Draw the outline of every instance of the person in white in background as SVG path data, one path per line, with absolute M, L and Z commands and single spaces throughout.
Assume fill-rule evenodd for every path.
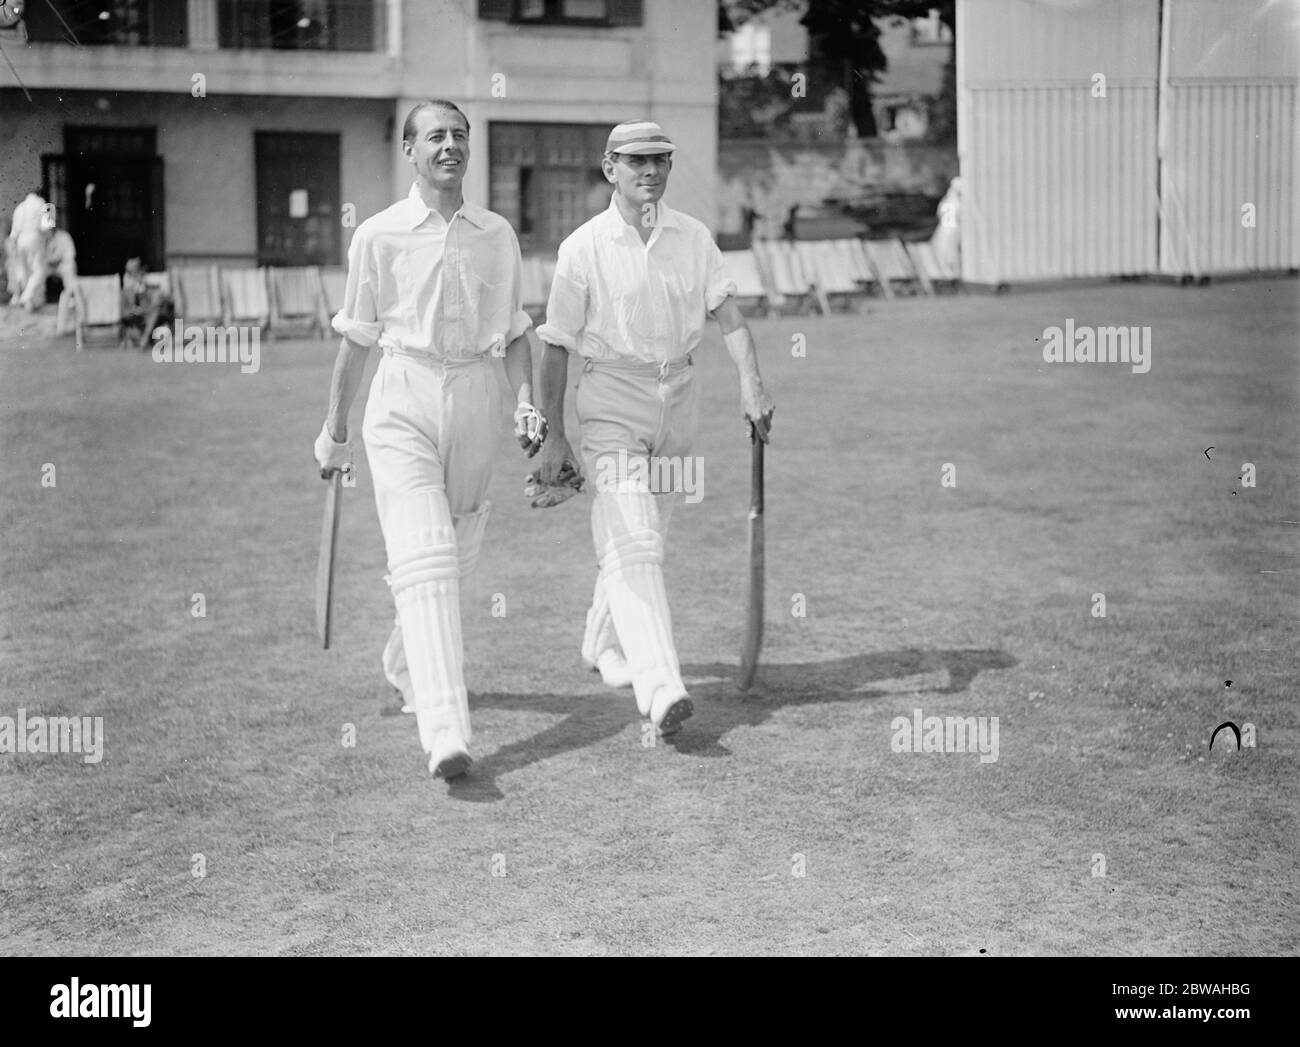
M 66 230 L 55 228 L 49 235 L 46 245 L 46 260 L 47 274 L 57 275 L 62 286 L 58 300 L 56 334 L 68 333 L 73 330 L 72 317 L 75 308 L 75 298 L 77 278 L 76 252 L 73 240 Z
M 698 347 L 708 316 L 719 321 L 725 344 L 739 371 L 741 409 L 766 443 L 774 404 L 763 388 L 750 331 L 734 300 L 735 284 L 725 277 L 721 253 L 704 224 L 661 203 L 676 148 L 656 122 L 640 121 L 617 125 L 609 136 L 601 169 L 614 191 L 609 207 L 573 232 L 560 246 L 545 322 L 537 331 L 546 346 L 542 367 L 542 405 L 552 424 L 539 469 L 543 482 L 554 483 L 573 454 L 564 432 L 564 400 L 569 352 L 583 358 L 576 403 L 584 466 L 589 476 L 619 479 L 598 484 L 592 507 L 592 531 L 599 568 L 581 653 L 609 686 L 633 686 L 639 712 L 667 736 L 694 712 L 681 677 L 661 567 L 674 493 L 650 491 L 650 457 L 683 459 L 690 453 L 697 425 L 697 397 L 691 354 Z
M 35 311 L 44 304 L 45 286 L 47 271 L 45 253 L 46 239 L 54 224 L 51 208 L 38 191 L 31 191 L 15 208 L 8 240 L 11 273 L 15 284 L 11 291 L 18 303 L 30 311 Z
M 951 179 L 949 187 L 938 205 L 937 211 L 940 221 L 932 236 L 931 241 L 935 256 L 942 270 L 947 273 L 960 274 L 961 212 L 962 179 L 959 175 Z
M 470 719 L 463 670 L 459 584 L 475 567 L 491 504 L 486 500 L 502 408 L 498 375 L 488 360 L 503 355 L 506 376 L 516 395 L 516 434 L 531 457 L 545 437 L 545 423 L 532 404 L 532 362 L 527 332 L 531 322 L 522 308 L 521 257 L 516 235 L 504 218 L 463 199 L 462 183 L 470 156 L 469 121 L 454 103 L 437 99 L 415 105 L 404 124 L 402 151 L 417 173 L 409 196 L 360 224 L 351 241 L 344 306 L 331 323 L 343 337 L 333 375 L 327 417 L 315 447 L 322 474 L 350 464 L 347 419 L 372 346 L 383 352 L 366 404 L 363 434 L 387 556 L 389 584 L 397 607 L 397 623 L 383 654 L 384 673 L 416 713 L 420 740 L 433 774 L 450 780 L 469 770 Z

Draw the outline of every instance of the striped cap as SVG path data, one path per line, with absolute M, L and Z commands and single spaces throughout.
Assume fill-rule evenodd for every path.
M 676 147 L 667 137 L 660 125 L 651 121 L 636 121 L 619 124 L 611 131 L 606 146 L 606 152 L 635 155 L 672 152 Z

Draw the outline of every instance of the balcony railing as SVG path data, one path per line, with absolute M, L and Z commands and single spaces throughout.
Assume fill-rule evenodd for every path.
M 381 0 L 219 0 L 218 40 L 221 48 L 341 51 L 373 52 L 384 47 L 386 6 Z

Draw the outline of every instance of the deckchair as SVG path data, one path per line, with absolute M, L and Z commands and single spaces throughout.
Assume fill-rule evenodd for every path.
M 221 273 L 222 290 L 225 304 L 225 325 L 253 325 L 265 328 L 270 324 L 270 306 L 265 269 L 223 269 Z
M 772 304 L 779 310 L 788 303 L 799 312 L 805 312 L 816 299 L 814 290 L 790 244 L 780 241 L 754 241 L 754 251 L 772 294 Z
M 222 323 L 224 316 L 218 271 L 216 266 L 177 266 L 170 273 L 176 317 L 189 324 L 210 325 Z
M 289 328 L 305 328 L 307 335 L 324 337 L 328 327 L 322 325 L 321 291 L 320 278 L 316 266 L 306 267 L 272 267 L 267 270 L 270 282 L 271 328 L 278 334 Z
M 521 285 L 522 306 L 536 324 L 541 322 L 545 315 L 549 297 L 549 283 L 543 259 L 537 256 L 530 256 L 522 259 L 521 274 Z
M 93 337 L 101 337 L 111 332 L 113 346 L 120 348 L 123 344 L 121 286 L 121 278 L 117 275 L 79 277 L 74 288 L 76 306 L 75 345 L 77 351 L 82 351 Z
M 320 267 L 318 271 L 320 287 L 321 319 L 323 328 L 327 337 L 332 329 L 331 324 L 333 316 L 343 308 L 346 289 L 347 272 L 342 267 Z
M 932 293 L 932 288 L 928 288 L 918 276 L 907 253 L 900 240 L 892 238 L 878 241 L 865 241 L 865 247 L 868 257 L 875 272 L 882 285 L 882 290 L 887 286 L 898 284 L 904 288 L 912 290 L 919 289 L 925 293 Z
M 928 284 L 928 292 L 932 294 L 938 285 L 950 285 L 956 290 L 960 285 L 960 272 L 943 263 L 932 242 L 928 241 L 903 243 L 916 272 L 924 287 Z
M 758 262 L 752 249 L 722 252 L 724 274 L 737 285 L 736 299 L 743 311 L 747 306 L 771 314 L 772 308 L 767 289 L 764 286 Z

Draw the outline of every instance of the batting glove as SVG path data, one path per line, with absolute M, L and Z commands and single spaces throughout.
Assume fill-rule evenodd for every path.
M 531 403 L 525 401 L 518 404 L 514 413 L 515 432 L 518 442 L 529 458 L 533 457 L 542 446 L 548 429 L 546 419 Z
M 328 478 L 333 471 L 346 471 L 351 468 L 351 456 L 350 441 L 338 442 L 334 441 L 328 430 L 327 424 L 323 424 L 321 432 L 315 442 L 315 456 L 321 470 L 321 478 Z
M 553 484 L 543 483 L 536 473 L 529 474 L 525 480 L 524 493 L 533 508 L 548 508 L 560 505 L 582 491 L 584 484 L 584 478 L 574 467 L 570 461 L 566 460 L 559 475 L 558 482 Z

